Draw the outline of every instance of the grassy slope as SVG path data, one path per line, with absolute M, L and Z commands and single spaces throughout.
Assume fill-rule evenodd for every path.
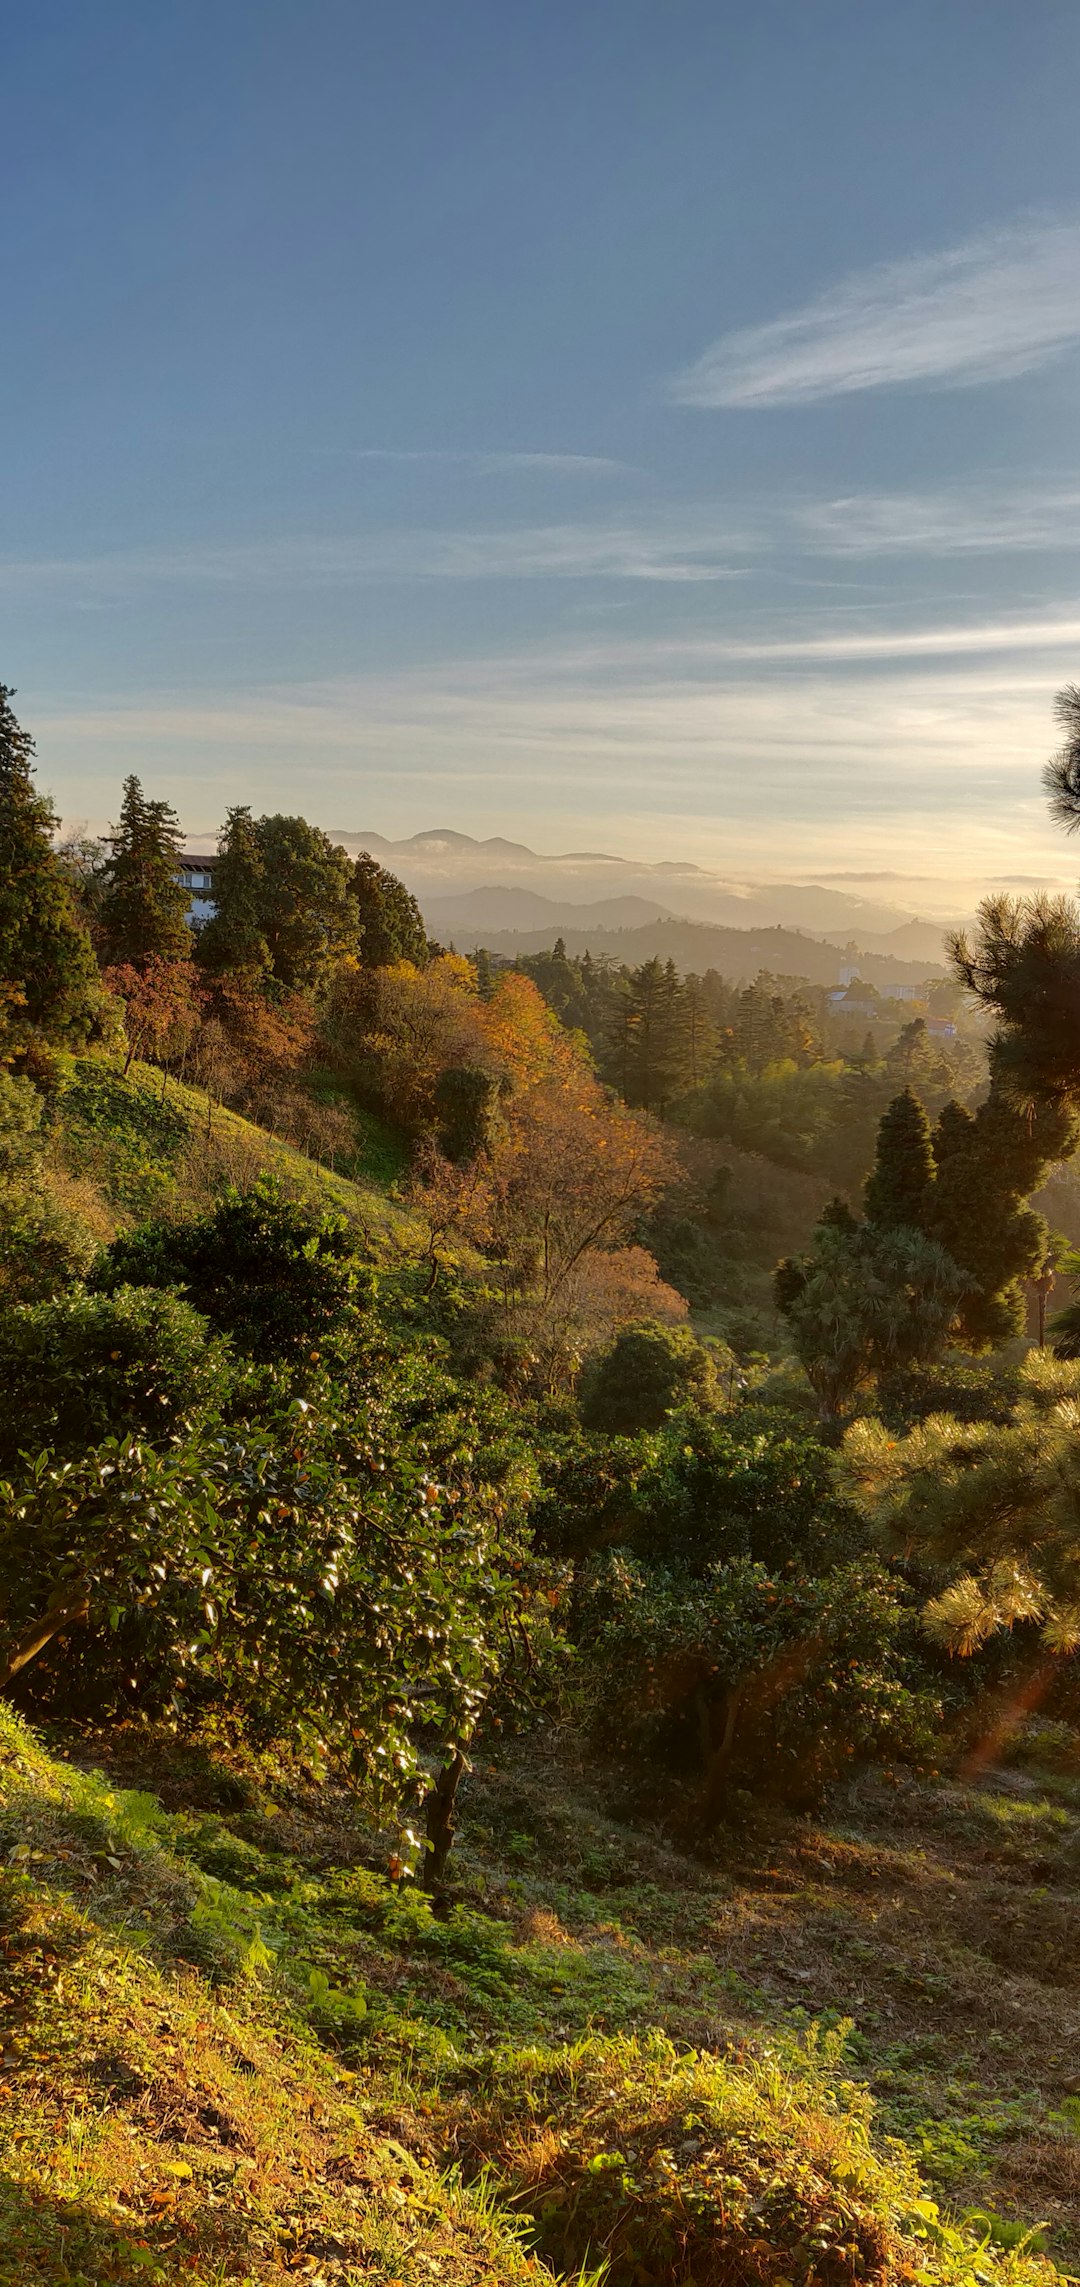
M 313 1205 L 342 1213 L 360 1230 L 377 1253 L 415 1253 L 424 1243 L 421 1219 L 387 1195 L 387 1185 L 399 1169 L 392 1143 L 378 1123 L 357 1114 L 360 1148 L 349 1173 L 332 1171 L 233 1112 L 209 1102 L 205 1092 L 170 1078 L 163 1091 L 161 1073 L 137 1063 L 125 1079 L 116 1065 L 98 1057 L 80 1060 L 59 1103 L 51 1160 L 63 1177 L 88 1186 L 114 1224 L 139 1219 L 143 1214 L 201 1203 L 230 1180 L 250 1181 L 264 1167 Z
M 794 2282 L 880 2276 L 976 2282 L 1034 2276 L 1032 2259 L 973 2253 L 919 2196 L 908 2162 L 868 2142 L 857 2108 L 864 2085 L 875 2091 L 879 2129 L 905 2138 L 947 2212 L 984 2211 L 998 2244 L 1045 2220 L 1056 2259 L 1080 2264 L 1080 2022 L 1074 1997 L 1080 1955 L 1080 1790 L 1011 1777 L 934 1787 L 865 1779 L 821 1826 L 805 1822 L 739 1845 L 739 1863 L 707 1869 L 609 1816 L 609 1784 L 529 1743 L 471 1782 L 455 1911 L 438 1920 L 422 1898 L 394 1895 L 382 1870 L 385 1854 L 335 1798 L 269 1781 L 262 1796 L 175 1742 L 132 1733 L 71 1748 L 110 1766 L 110 1781 L 57 1766 L 0 1711 L 0 2153 L 0 2287 L 151 2279 L 496 2282 L 573 2275 L 606 2247 L 615 2287 L 672 2279 Z M 295 1191 L 346 1213 L 386 1259 L 419 1251 L 423 1227 L 387 1196 L 384 1139 L 374 1138 L 373 1166 L 335 1175 L 173 1082 L 156 1126 L 161 1076 L 88 1063 L 86 1085 L 62 1105 L 52 1158 L 112 1226 L 170 1202 L 198 1205 L 231 1176 L 269 1162 Z M 843 2065 L 821 2070 L 800 2048 L 807 2025 L 853 2019 Z M 499 2204 L 446 2173 L 456 2155 L 471 2176 L 485 2155 L 498 2167 Z M 504 2199 L 538 2217 L 532 2257 L 515 2240 Z M 135 1786 L 162 1798 L 170 1817 L 117 1791 Z
M 440 2277 L 472 2287 L 493 2279 L 525 2280 L 531 2270 L 511 2230 L 475 2198 L 371 2126 L 351 2097 L 351 2075 L 321 2049 L 304 2018 L 241 1969 L 257 1928 L 258 1907 L 171 1851 L 146 1797 L 114 1794 L 99 1778 L 58 1770 L 12 1719 L 0 1716 L 0 1796 L 7 1864 L 0 1881 L 0 1955 L 5 2012 L 0 2093 L 0 2279 L 6 2287 L 186 2280 L 205 2282 L 336 2275 L 382 2282 Z
M 866 2129 L 864 2080 L 882 2086 L 886 2128 L 935 2126 L 931 2165 L 960 2206 L 998 2210 L 997 2237 L 1052 2214 L 1054 2253 L 1071 2254 L 1067 2197 L 1080 2152 L 1062 2082 L 1070 2003 L 1063 1986 L 990 1966 L 982 1927 L 964 1919 L 1033 1847 L 1052 1850 L 1059 1886 L 1080 1822 L 1042 1797 L 953 1787 L 909 1797 L 865 1780 L 830 1827 L 793 1826 L 734 1869 L 705 1868 L 610 1818 L 594 1777 L 531 1742 L 474 1775 L 454 1905 L 440 1918 L 419 1895 L 395 1893 L 382 1870 L 386 1851 L 331 1791 L 237 1771 L 173 1740 L 134 1731 L 69 1743 L 79 1765 L 52 1761 L 14 1719 L 0 1714 L 0 1954 L 7 2005 L 0 2106 L 7 2189 L 0 2191 L 2 2287 L 143 2279 L 497 2282 L 575 2276 L 608 2251 L 613 2287 L 895 2279 L 1035 2287 L 1039 2259 L 978 2248 L 919 2185 L 909 2156 Z M 806 2045 L 807 2021 L 852 2008 L 858 2023 L 846 2057 Z M 946 1952 L 936 1896 L 946 1885 L 962 1911 Z M 507 2219 L 536 2217 L 528 2254 Z M 467 2189 L 485 2160 L 497 2171 L 491 2189 Z M 1076 1901 L 1060 1887 L 1057 1927 Z

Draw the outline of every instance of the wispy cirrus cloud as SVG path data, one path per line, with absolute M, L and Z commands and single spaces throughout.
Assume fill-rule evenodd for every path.
M 517 451 L 468 449 L 349 447 L 349 457 L 355 460 L 392 465 L 431 464 L 482 475 L 529 473 L 589 477 L 633 473 L 630 464 L 608 456 L 538 451 Z
M 920 494 L 858 494 L 805 505 L 792 511 L 790 521 L 794 534 L 815 553 L 869 557 L 901 555 L 950 556 L 1062 549 L 1080 547 L 1080 487 L 1066 483 L 1053 488 L 979 485 Z
M 0 558 L 0 591 L 23 593 L 32 588 L 61 588 L 103 601 L 129 596 L 150 585 L 171 584 L 289 588 L 354 585 L 371 581 L 608 579 L 683 583 L 730 579 L 738 572 L 726 558 L 739 541 L 699 520 L 695 523 L 575 523 L 468 530 L 407 529 L 328 538 L 301 534 L 240 544 L 209 542 L 162 549 L 133 549 L 74 558 Z
M 300 773 L 307 813 L 336 828 L 375 825 L 393 835 L 430 825 L 453 798 L 455 821 L 469 831 L 571 836 L 578 847 L 616 845 L 652 858 L 692 856 L 725 872 L 806 873 L 818 865 L 926 869 L 930 852 L 942 872 L 1001 876 L 1018 864 L 1060 863 L 1060 848 L 1042 804 L 1037 766 L 1050 738 L 1048 699 L 1063 660 L 892 658 L 887 674 L 871 659 L 808 660 L 780 677 L 774 656 L 680 659 L 662 644 L 633 657 L 541 647 L 533 654 L 214 693 L 180 689 L 90 706 L 39 707 L 34 717 L 57 799 L 70 814 L 110 813 L 121 758 L 130 753 L 164 790 L 182 774 L 188 818 L 218 816 L 224 766 L 236 797 L 272 807 L 294 802 Z
M 854 274 L 785 317 L 725 334 L 669 386 L 678 403 L 705 408 L 762 408 L 807 403 L 869 389 L 917 383 L 951 388 L 1008 379 L 1040 367 L 1080 338 L 1080 219 L 1033 220 L 979 235 L 941 252 L 878 265 Z

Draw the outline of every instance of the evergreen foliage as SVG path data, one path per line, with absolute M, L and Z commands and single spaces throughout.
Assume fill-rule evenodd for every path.
M 1080 1367 L 1034 1351 L 1020 1374 L 1020 1395 L 1009 1422 L 968 1422 L 935 1413 L 899 1440 L 875 1420 L 860 1420 L 847 1431 L 837 1480 L 889 1551 L 913 1555 L 943 1583 L 924 1613 L 930 1632 L 956 1652 L 971 1654 L 994 1632 L 1036 1622 L 1050 1651 L 1073 1652 L 1080 1644 Z
M 418 904 L 402 882 L 365 851 L 355 859 L 350 884 L 360 931 L 360 957 L 365 967 L 382 968 L 406 961 L 421 969 L 428 959 L 427 933 Z
M 228 1191 L 211 1211 L 182 1224 L 161 1218 L 117 1238 L 98 1258 L 90 1279 L 94 1292 L 112 1294 L 127 1286 L 181 1289 L 216 1328 L 229 1335 L 238 1349 L 256 1359 L 318 1359 L 327 1346 L 347 1342 L 369 1290 L 369 1278 L 356 1259 L 354 1236 L 343 1218 L 316 1214 L 283 1196 L 271 1180 L 263 1179 L 246 1192 Z
M 33 777 L 34 743 L 18 722 L 11 706 L 12 691 L 0 683 L 0 1055 L 10 1056 L 37 1036 L 47 1041 L 81 1043 L 102 1017 L 104 1000 L 88 932 L 77 912 L 70 885 L 53 846 L 57 818 L 50 802 L 36 790 Z
M 98 915 L 102 958 L 108 966 L 128 965 L 139 970 L 153 957 L 168 961 L 189 959 L 192 949 L 192 933 L 187 924 L 188 892 L 177 876 L 181 845 L 179 821 L 167 801 L 148 799 L 138 778 L 132 774 L 125 780 L 119 822 L 108 839 L 109 856 L 105 869 Z
M 1040 1102 L 1067 1103 L 1080 1094 L 1080 914 L 1068 899 L 1037 896 L 1027 900 L 997 896 L 983 902 L 973 941 L 961 933 L 949 941 L 954 968 L 962 984 L 999 1023 L 990 1048 L 998 1085 L 1023 1111 Z
M 453 1164 L 470 1161 L 493 1148 L 501 1131 L 501 1105 L 508 1088 L 505 1079 L 497 1073 L 478 1065 L 447 1066 L 440 1075 L 435 1086 L 434 1101 L 440 1149 Z
M 1068 684 L 1056 696 L 1054 710 L 1056 718 L 1065 735 L 1063 746 L 1045 767 L 1043 776 L 1044 786 L 1049 797 L 1051 814 L 1069 833 L 1075 831 L 1080 821 L 1080 685 Z
M 262 974 L 269 966 L 270 955 L 264 931 L 265 869 L 259 833 L 248 806 L 238 805 L 228 809 L 219 843 L 213 878 L 214 912 L 197 933 L 197 955 L 200 965 L 210 973 Z
M 709 1410 L 720 1402 L 715 1358 L 687 1327 L 645 1325 L 622 1329 L 608 1349 L 591 1362 L 581 1391 L 581 1417 L 586 1429 L 623 1436 L 659 1429 L 670 1412 L 683 1406 Z
M 929 1122 L 923 1106 L 910 1087 L 904 1089 L 886 1110 L 879 1125 L 874 1168 L 865 1187 L 865 1212 L 868 1223 L 884 1230 L 903 1228 L 927 1234 L 931 1228 L 931 1204 L 935 1174 Z
M 1077 1127 L 1067 1101 L 1043 1096 L 1025 1107 L 1016 1101 L 995 1053 L 991 1059 L 991 1092 L 974 1115 L 953 1102 L 942 1109 L 932 1138 L 936 1175 L 929 1212 L 929 1231 L 964 1273 L 964 1291 L 958 1307 L 957 1337 L 973 1351 L 998 1346 L 1024 1328 L 1026 1307 L 1024 1282 L 1037 1274 L 1045 1258 L 1049 1234 L 1044 1219 L 1026 1203 L 1054 1162 L 1068 1156 L 1075 1146 Z
M 332 844 L 327 834 L 301 817 L 276 814 L 259 819 L 256 831 L 262 874 L 258 911 L 275 978 L 285 990 L 312 990 L 324 982 L 335 962 L 357 953 L 359 941 L 357 910 L 351 891 L 352 867 L 345 851 Z
M 18 1454 L 32 1455 L 43 1449 L 74 1459 L 106 1437 L 136 1436 L 153 1445 L 169 1444 L 203 1410 L 222 1398 L 230 1380 L 225 1353 L 210 1338 L 206 1321 L 187 1303 L 170 1293 L 123 1287 L 110 1296 L 77 1292 L 6 1312 L 0 1322 L 0 1379 L 6 1402 L 0 1425 L 0 1470 L 9 1470 Z
M 690 1062 L 683 1021 L 683 989 L 673 963 L 653 958 L 623 979 L 615 995 L 608 1027 L 608 1059 L 610 1072 L 627 1104 L 661 1115 L 688 1084 Z
M 820 1402 L 823 1418 L 834 1422 L 849 1409 L 856 1396 L 880 1374 L 936 1358 L 945 1342 L 964 1287 L 963 1275 L 941 1247 L 914 1229 L 858 1224 L 846 1209 L 820 1223 L 806 1257 L 782 1261 L 775 1279 L 775 1304 L 787 1321 L 796 1353 Z
M 683 1565 L 649 1566 L 621 1552 L 595 1559 L 582 1583 L 580 1629 L 598 1697 L 597 1727 L 608 1744 L 639 1759 L 642 1755 L 697 1778 L 694 1817 L 707 1831 L 738 1789 L 764 1790 L 803 1809 L 815 1802 L 848 1755 L 928 1749 L 937 1710 L 929 1694 L 912 1694 L 905 1657 L 913 1631 L 906 1605 L 881 1562 L 867 1556 L 816 1577 L 789 1563 L 779 1573 L 740 1556 L 690 1571 Z
M 524 1595 L 519 1509 L 527 1479 L 514 1452 L 509 1465 L 491 1420 L 468 1414 L 438 1375 L 427 1375 L 427 1387 L 372 1392 L 347 1429 L 331 1407 L 289 1402 L 263 1420 L 215 1425 L 161 1454 L 131 1439 L 105 1442 L 69 1462 L 38 1456 L 16 1485 L 0 1483 L 0 1563 L 6 1587 L 0 1662 L 36 1639 L 44 1608 L 66 1615 L 71 1638 L 61 1654 L 47 1639 L 23 1674 L 34 1705 L 57 1712 L 100 1715 L 135 1705 L 147 1714 L 228 1708 L 243 1719 L 250 1742 L 288 1741 L 318 1755 L 330 1750 L 391 1818 L 409 1814 L 427 1785 L 419 1728 L 433 1741 L 465 1742 L 504 1656 L 505 1631 Z

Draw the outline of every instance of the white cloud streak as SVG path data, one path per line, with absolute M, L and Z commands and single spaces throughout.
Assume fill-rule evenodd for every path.
M 0 559 L 0 590 L 20 594 L 32 588 L 69 588 L 98 598 L 129 597 L 147 585 L 164 583 L 285 588 L 352 585 L 375 581 L 582 579 L 597 578 L 667 582 L 716 581 L 736 576 L 736 569 L 721 559 L 739 541 L 704 529 L 626 524 L 566 524 L 469 531 L 439 529 L 387 531 L 336 538 L 299 535 L 244 544 L 208 544 L 162 550 L 136 549 L 80 558 Z
M 904 384 L 957 387 L 1009 379 L 1040 367 L 1080 338 L 1080 220 L 1033 221 L 986 233 L 939 253 L 881 264 L 851 276 L 786 317 L 725 334 L 669 386 L 676 401 L 701 408 L 765 408 L 820 401 L 849 393 Z
M 231 798 L 294 806 L 300 788 L 307 813 L 340 828 L 374 826 L 393 835 L 430 825 L 450 807 L 462 828 L 612 846 L 737 870 L 805 873 L 816 865 L 902 865 L 947 876 L 1060 866 L 1062 853 L 1042 804 L 1038 767 L 1052 741 L 1049 698 L 1075 654 L 1078 623 L 1057 623 L 1058 653 L 939 662 L 929 651 L 892 655 L 889 673 L 861 655 L 833 662 L 819 652 L 777 676 L 772 655 L 716 659 L 704 644 L 692 658 L 661 644 L 636 657 L 541 649 L 535 655 L 197 697 L 181 691 L 87 709 L 33 708 L 43 769 L 65 812 L 108 811 L 124 756 L 131 755 L 156 788 L 182 785 L 188 818 L 215 818 L 227 783 Z
M 981 486 L 923 494 L 861 494 L 807 505 L 792 512 L 793 537 L 813 553 L 855 557 L 924 556 L 938 558 L 979 554 L 1075 549 L 1080 543 L 1080 488 L 1066 482 L 1055 488 L 1003 489 Z
M 349 457 L 355 460 L 392 465 L 439 465 L 481 475 L 528 473 L 591 477 L 605 477 L 633 472 L 629 464 L 606 456 L 530 451 L 484 451 L 477 449 L 404 448 L 349 448 Z
M 517 581 L 601 581 L 696 585 L 740 578 L 756 564 L 784 565 L 793 555 L 824 560 L 923 557 L 929 560 L 1013 551 L 1075 550 L 1080 544 L 1080 485 L 1000 488 L 985 484 L 926 494 L 866 494 L 793 504 L 765 500 L 749 507 L 700 503 L 690 512 L 668 508 L 644 516 L 471 528 L 433 527 L 374 528 L 341 535 L 280 534 L 246 542 L 200 541 L 172 546 L 129 548 L 79 557 L 0 558 L 0 594 L 20 599 L 45 592 L 100 606 L 130 602 L 152 588 L 167 586 L 281 592 L 394 583 Z

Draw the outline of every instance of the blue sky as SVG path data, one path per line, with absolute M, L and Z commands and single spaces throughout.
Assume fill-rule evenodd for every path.
M 1055 686 L 1080 674 L 1080 192 L 1074 156 L 1080 17 L 1073 0 L 813 0 L 518 0 L 398 0 L 180 0 L 173 6 L 2 3 L 6 126 L 0 149 L 3 303 L 0 672 L 38 738 L 43 776 L 69 817 L 108 818 L 128 768 L 203 828 L 234 798 L 396 836 L 433 824 L 647 857 L 691 857 L 734 874 L 1070 875 L 1069 852 L 1045 821 L 1038 784 Z

